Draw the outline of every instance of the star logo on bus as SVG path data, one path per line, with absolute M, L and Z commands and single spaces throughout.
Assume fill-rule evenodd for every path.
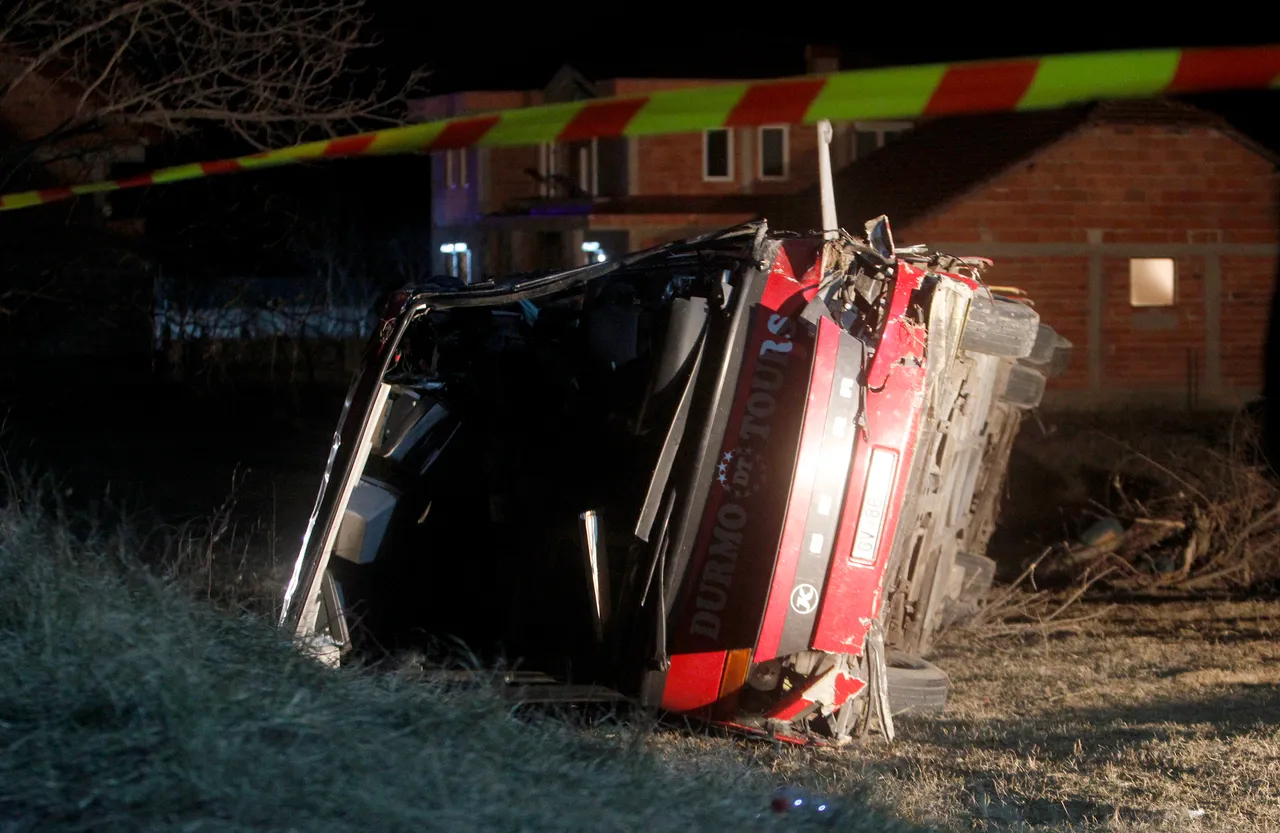
M 723 487 L 727 487 L 729 475 L 729 466 L 735 456 L 735 450 L 730 450 L 724 452 L 720 461 L 717 467 L 717 482 Z

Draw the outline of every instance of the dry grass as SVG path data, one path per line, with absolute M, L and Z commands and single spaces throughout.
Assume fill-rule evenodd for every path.
M 1098 511 L 1119 519 L 1125 530 L 1118 536 L 1050 558 L 1046 566 L 1063 565 L 1069 573 L 1106 571 L 1109 586 L 1132 591 L 1191 591 L 1251 587 L 1280 580 L 1280 488 L 1262 457 L 1257 425 L 1242 417 L 1237 421 L 1228 443 L 1170 442 L 1146 452 L 1125 441 L 1112 438 L 1117 453 L 1107 505 L 1097 504 Z M 1134 495 L 1128 487 L 1135 477 L 1145 477 L 1145 496 Z
M 951 675 L 954 699 L 944 716 L 900 721 L 898 742 L 848 750 L 782 750 L 754 756 L 776 776 L 833 794 L 855 794 L 901 819 L 943 830 L 1110 830 L 1114 831 L 1199 830 L 1263 831 L 1280 829 L 1280 660 L 1280 602 L 1194 603 L 1118 607 L 1104 623 L 1072 636 L 975 642 L 957 632 L 936 659 Z
M 0 507 L 0 781 L 0 831 L 173 831 L 762 830 L 809 828 L 802 819 L 776 817 L 767 811 L 775 781 L 727 750 L 673 762 L 650 748 L 648 730 L 614 723 L 583 732 L 564 721 L 514 713 L 491 692 L 411 682 L 403 677 L 329 671 L 301 655 L 257 616 L 227 614 L 146 570 L 119 536 L 80 531 L 39 511 L 37 499 Z M 909 829 L 861 807 L 842 821 L 844 829 L 873 831 Z

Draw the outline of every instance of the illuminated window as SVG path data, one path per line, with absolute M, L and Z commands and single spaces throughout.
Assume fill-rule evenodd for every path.
M 733 148 L 732 133 L 726 129 L 713 129 L 704 131 L 704 180 L 732 180 Z
M 759 136 L 760 153 L 759 158 L 759 175 L 761 179 L 781 179 L 786 178 L 788 170 L 788 131 L 785 126 L 771 127 L 760 127 Z
M 1176 295 L 1176 272 L 1174 259 L 1165 258 L 1135 258 L 1130 260 L 1129 272 L 1130 280 L 1130 304 L 1135 307 L 1166 307 L 1175 305 Z
M 586 266 L 595 263 L 603 263 L 608 259 L 606 254 L 598 241 L 584 241 L 581 246 Z
M 464 283 L 469 282 L 470 262 L 470 252 L 466 242 L 455 242 L 441 245 L 440 250 L 445 256 L 445 267 L 449 275 L 461 279 Z

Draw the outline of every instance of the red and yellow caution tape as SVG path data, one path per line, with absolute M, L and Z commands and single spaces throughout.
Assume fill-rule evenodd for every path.
M 87 195 L 330 158 L 395 155 L 472 147 L 500 147 L 697 131 L 714 128 L 852 120 L 903 119 L 955 114 L 1048 109 L 1096 100 L 1246 89 L 1280 89 L 1280 45 L 1210 49 L 1120 51 L 851 71 L 770 81 L 723 83 L 631 96 L 538 106 L 416 124 L 304 144 L 236 158 L 170 167 L 132 177 L 0 196 L 0 212 Z

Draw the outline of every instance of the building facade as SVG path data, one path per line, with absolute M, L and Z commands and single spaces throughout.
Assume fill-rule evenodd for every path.
M 1234 406 L 1255 398 L 1263 387 L 1272 303 L 1278 277 L 1280 175 L 1275 154 L 1236 131 L 1218 116 L 1173 101 L 1117 102 L 1049 113 L 950 118 L 922 124 L 890 148 L 837 173 L 835 190 L 840 217 L 847 227 L 860 227 L 863 219 L 888 213 L 899 245 L 924 243 L 953 254 L 991 257 L 996 263 L 988 281 L 1027 290 L 1044 319 L 1074 343 L 1074 356 L 1066 376 L 1052 380 L 1047 402 L 1084 407 L 1135 404 L 1201 407 Z M 792 224 L 810 222 L 816 216 L 817 190 L 812 188 L 789 205 L 775 205 L 762 212 Z
M 832 149 L 838 215 L 846 228 L 857 229 L 878 214 L 888 214 L 900 244 L 924 243 L 952 253 L 993 258 L 992 283 L 1026 289 L 1047 321 L 1076 346 L 1067 375 L 1052 381 L 1046 402 L 1088 407 L 1136 403 L 1183 407 L 1234 406 L 1258 396 L 1263 384 L 1280 242 L 1280 182 L 1276 156 L 1214 115 L 1175 101 L 1119 102 L 1055 111 L 930 119 L 916 123 L 838 124 Z M 439 270 L 475 280 L 490 275 L 573 266 L 765 216 L 774 227 L 802 230 L 819 227 L 816 129 L 806 126 L 770 126 L 526 148 L 468 150 L 438 154 L 433 165 L 433 249 L 440 252 Z M 419 102 L 419 116 L 434 118 L 603 95 L 642 94 L 706 81 L 618 79 L 594 85 L 567 67 L 542 91 L 447 95 Z
M 611 254 L 642 249 L 754 218 L 763 200 L 796 193 L 817 180 L 817 132 L 812 126 L 780 125 L 511 148 L 473 148 L 435 153 L 432 169 L 432 234 L 440 271 L 470 280 L 516 272 L 565 268 L 607 258 Z M 426 120 L 604 96 L 638 95 L 716 82 L 690 79 L 615 79 L 592 83 L 567 66 L 542 90 L 457 93 L 418 100 L 412 105 L 415 118 Z M 907 122 L 837 124 L 833 153 L 835 164 L 844 165 L 879 148 L 912 126 Z M 816 56 L 810 68 L 825 69 Z
M 0 169 L 6 180 L 5 191 L 12 191 L 87 182 L 121 175 L 124 166 L 140 167 L 145 163 L 148 148 L 161 141 L 158 129 L 109 122 L 92 131 L 64 131 L 65 126 L 74 122 L 82 105 L 81 98 L 92 94 L 72 85 L 48 71 L 23 75 L 24 65 L 19 56 L 0 46 L 0 123 L 0 153 L 7 154 L 9 167 Z M 110 199 L 102 193 L 76 202 L 91 207 L 91 211 L 80 210 L 77 220 L 93 219 L 122 232 L 138 233 L 143 229 L 140 221 L 131 218 L 127 223 L 112 223 Z M 75 203 L 53 209 L 63 218 L 72 214 Z

